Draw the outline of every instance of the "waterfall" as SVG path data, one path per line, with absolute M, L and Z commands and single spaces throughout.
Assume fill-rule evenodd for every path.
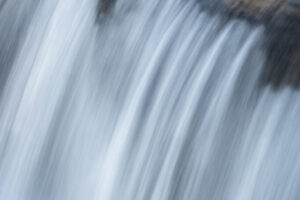
M 0 7 L 0 112 L 0 200 L 215 200 L 296 200 L 300 198 L 300 156 L 300 127 L 298 121 L 300 114 L 299 91 L 288 87 L 274 91 L 271 86 L 261 84 L 261 75 L 266 58 L 266 50 L 264 46 L 265 30 L 264 25 L 252 24 L 240 19 L 228 19 L 221 14 L 208 12 L 197 0 L 118 0 L 108 13 L 98 13 L 99 0 L 45 0 L 3 1 Z

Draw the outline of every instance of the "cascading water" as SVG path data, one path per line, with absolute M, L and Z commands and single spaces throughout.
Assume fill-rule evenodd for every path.
M 196 200 L 296 200 L 300 198 L 300 140 L 298 120 L 300 116 L 300 92 L 287 88 L 277 91 L 260 84 L 260 75 L 265 62 L 264 27 L 236 19 L 228 20 L 218 14 L 212 15 L 205 11 L 197 1 L 169 0 L 117 0 L 115 6 L 109 13 L 97 15 L 98 0 L 32 0 L 22 1 L 11 0 L 3 2 L 0 12 L 0 62 L 1 66 L 0 137 L 0 200 L 164 200 L 169 199 Z

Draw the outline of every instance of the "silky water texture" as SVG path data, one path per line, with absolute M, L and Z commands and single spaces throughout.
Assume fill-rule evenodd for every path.
M 98 13 L 99 0 L 0 0 L 0 9 L 0 200 L 300 200 L 300 92 L 287 87 L 275 91 L 269 85 L 262 86 L 260 79 L 266 58 L 264 26 L 251 24 L 241 19 L 224 19 L 223 15 L 209 12 L 201 7 L 201 3 L 195 0 L 117 0 L 108 13 Z

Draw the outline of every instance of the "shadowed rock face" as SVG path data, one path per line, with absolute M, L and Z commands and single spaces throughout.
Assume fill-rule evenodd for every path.
M 299 88 L 300 84 L 300 46 L 299 35 L 293 33 L 285 30 L 274 30 L 270 28 L 266 30 L 267 38 L 267 49 L 268 47 L 267 56 L 267 61 L 262 78 L 265 83 L 270 83 L 275 88 L 279 88 L 285 85 L 289 85 L 295 88 Z
M 283 6 L 285 2 L 285 0 L 224 0 L 224 1 L 230 8 L 240 12 L 244 12 L 248 14 L 257 18 L 260 18 L 268 14 L 273 13 L 281 9 Z
M 223 0 L 224 3 L 232 9 L 236 11 L 237 12 L 242 12 L 249 16 L 253 17 L 259 20 L 263 20 L 266 18 L 274 17 L 276 15 L 283 15 L 300 16 L 300 1 L 298 0 Z
M 296 88 L 300 88 L 300 0 L 218 0 L 212 0 L 208 1 L 201 1 L 206 5 L 219 4 L 213 8 L 219 7 L 231 17 L 245 19 L 252 23 L 264 24 L 266 27 L 266 36 L 267 60 L 262 76 L 262 84 L 271 84 L 276 89 L 280 88 L 287 85 Z M 212 9 L 214 13 L 216 10 Z
M 257 21 L 265 24 L 266 28 L 266 36 L 267 60 L 262 78 L 263 82 L 267 84 L 271 84 L 276 89 L 286 85 L 292 86 L 294 88 L 299 88 L 300 84 L 300 0 L 223 0 L 232 8 L 233 12 L 242 13 L 247 17 L 247 16 Z

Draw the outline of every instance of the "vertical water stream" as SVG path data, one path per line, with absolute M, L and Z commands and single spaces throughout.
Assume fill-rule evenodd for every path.
M 188 200 L 296 200 L 300 198 L 300 156 L 300 140 L 299 129 L 300 109 L 299 92 L 288 88 L 276 91 L 267 86 L 263 88 L 260 83 L 260 73 L 265 62 L 264 27 L 235 19 L 229 20 L 218 14 L 212 15 L 203 10 L 197 1 L 167 0 L 155 0 L 117 1 L 115 8 L 105 15 L 97 16 L 98 0 L 29 0 L 22 2 L 8 0 L 0 9 L 0 68 L 1 75 L 0 124 L 0 200 L 165 200 L 169 199 Z

